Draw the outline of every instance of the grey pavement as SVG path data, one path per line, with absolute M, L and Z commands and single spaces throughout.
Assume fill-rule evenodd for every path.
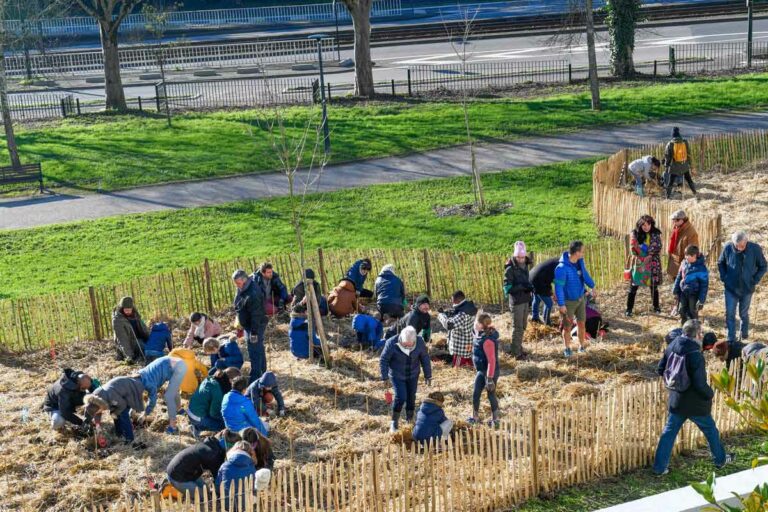
M 287 194 L 287 180 L 281 173 L 266 173 L 199 181 L 150 186 L 115 192 L 86 195 L 56 194 L 23 199 L 14 198 L 0 201 L 0 229 L 16 229 L 126 214 L 214 205 L 240 200 L 269 198 Z M 623 148 L 668 140 L 672 126 L 679 126 L 684 136 L 768 129 L 768 112 L 742 113 L 729 112 L 710 115 L 660 121 L 631 126 L 616 126 L 545 137 L 526 138 L 477 146 L 477 163 L 483 173 L 487 173 L 611 154 Z M 314 190 L 325 191 L 369 185 L 468 175 L 469 153 L 466 146 L 456 146 L 415 154 L 328 166 Z

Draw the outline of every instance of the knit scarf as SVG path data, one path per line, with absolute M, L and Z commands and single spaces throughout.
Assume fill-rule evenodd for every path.
M 673 230 L 670 240 L 668 251 L 669 254 L 671 255 L 675 254 L 678 242 L 679 232 L 679 228 L 675 227 Z

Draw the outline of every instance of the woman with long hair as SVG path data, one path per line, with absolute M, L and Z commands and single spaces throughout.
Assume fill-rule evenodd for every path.
M 660 314 L 659 293 L 658 289 L 662 280 L 661 254 L 662 246 L 661 232 L 656 226 L 655 220 L 649 215 L 643 215 L 637 222 L 635 227 L 630 235 L 630 249 L 634 259 L 630 284 L 627 297 L 626 316 L 632 317 L 637 291 L 642 286 L 650 288 L 654 312 Z

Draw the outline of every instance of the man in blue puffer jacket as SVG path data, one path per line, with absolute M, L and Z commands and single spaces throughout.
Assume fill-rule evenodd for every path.
M 394 269 L 391 264 L 387 264 L 382 268 L 380 273 L 375 282 L 374 291 L 376 297 L 378 309 L 383 319 L 385 315 L 396 319 L 402 317 L 404 313 L 405 295 L 405 289 L 402 280 L 394 273 Z
M 564 357 L 570 357 L 572 353 L 570 346 L 570 334 L 572 325 L 575 319 L 578 329 L 579 351 L 584 352 L 585 346 L 586 308 L 585 286 L 592 288 L 592 296 L 596 299 L 597 295 L 594 282 L 587 270 L 583 259 L 584 251 L 584 244 L 580 241 L 572 241 L 568 251 L 564 252 L 555 271 L 554 285 L 561 318 L 561 331 L 564 343 Z
M 225 394 L 222 404 L 222 415 L 226 428 L 233 431 L 238 432 L 247 427 L 254 427 L 266 437 L 268 434 L 268 428 L 260 419 L 253 403 L 250 398 L 244 395 L 248 385 L 248 378 L 240 376 L 234 379 L 232 383 L 232 390 Z
M 698 319 L 698 310 L 701 310 L 706 300 L 709 284 L 709 274 L 704 257 L 699 251 L 698 246 L 690 245 L 685 250 L 685 258 L 675 279 L 673 286 L 673 293 L 678 300 L 679 306 L 678 310 L 681 317 L 681 326 L 689 319 Z
M 169 353 L 173 349 L 173 345 L 171 332 L 168 326 L 165 322 L 152 323 L 149 336 L 144 348 L 145 359 L 148 364 L 160 357 L 166 356 L 165 349 L 167 348 Z
M 390 380 L 395 392 L 395 398 L 392 404 L 392 419 L 389 432 L 395 433 L 398 428 L 398 422 L 403 406 L 406 406 L 406 420 L 411 421 L 415 411 L 415 399 L 420 371 L 422 368 L 427 386 L 431 386 L 432 373 L 431 362 L 425 342 L 417 333 L 415 328 L 407 326 L 397 335 L 391 337 L 386 342 L 380 358 L 380 368 L 382 381 Z
M 370 290 L 364 289 L 364 284 L 367 276 L 373 268 L 370 259 L 365 258 L 356 261 L 348 270 L 346 273 L 345 278 L 349 280 L 354 284 L 356 293 L 358 297 L 369 298 L 373 297 L 373 292 Z
M 453 422 L 447 418 L 443 409 L 444 403 L 444 394 L 438 391 L 434 391 L 429 394 L 427 399 L 423 401 L 419 409 L 413 431 L 413 439 L 418 442 L 423 443 L 431 441 L 436 442 L 442 439 L 447 439 L 453 426 Z

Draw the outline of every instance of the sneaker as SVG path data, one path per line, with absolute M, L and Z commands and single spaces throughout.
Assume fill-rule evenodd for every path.
M 473 417 L 470 417 L 467 419 L 467 423 L 472 426 L 476 425 L 478 422 L 478 420 Z
M 499 428 L 500 424 L 500 420 L 496 419 L 497 420 L 492 419 L 490 420 L 488 420 L 487 423 L 488 427 L 496 429 L 497 428 Z
M 169 426 L 165 431 L 166 434 L 175 435 L 179 433 L 179 429 L 178 428 L 174 428 Z
M 664 472 L 658 473 L 655 472 L 653 473 L 655 477 L 662 477 L 669 474 L 669 470 L 668 468 L 663 471 Z
M 572 356 L 572 350 L 569 348 L 565 348 L 563 352 L 564 357 L 566 357 L 567 358 Z
M 542 324 L 543 322 L 538 318 L 533 319 L 533 318 L 529 321 L 532 323 L 538 324 Z
M 586 352 L 586 348 L 584 347 L 579 347 L 578 352 L 579 353 L 584 353 Z
M 398 430 L 397 422 L 393 421 L 390 422 L 390 427 L 389 432 L 393 434 L 397 432 Z
M 654 310 L 653 310 L 655 314 L 661 314 L 662 311 L 661 308 L 654 308 Z
M 522 353 L 513 357 L 518 361 L 525 361 L 529 359 L 529 357 L 528 353 L 524 352 L 522 352 Z
M 631 311 L 626 311 L 624 315 L 625 317 L 630 318 L 634 315 L 633 314 Z
M 730 453 L 726 454 L 725 460 L 723 464 L 716 466 L 717 469 L 720 469 L 729 464 L 733 463 L 736 459 L 736 454 L 734 453 Z
M 201 436 L 201 430 L 196 427 L 195 425 L 191 424 L 190 425 L 190 431 L 192 435 L 195 439 L 199 441 Z

